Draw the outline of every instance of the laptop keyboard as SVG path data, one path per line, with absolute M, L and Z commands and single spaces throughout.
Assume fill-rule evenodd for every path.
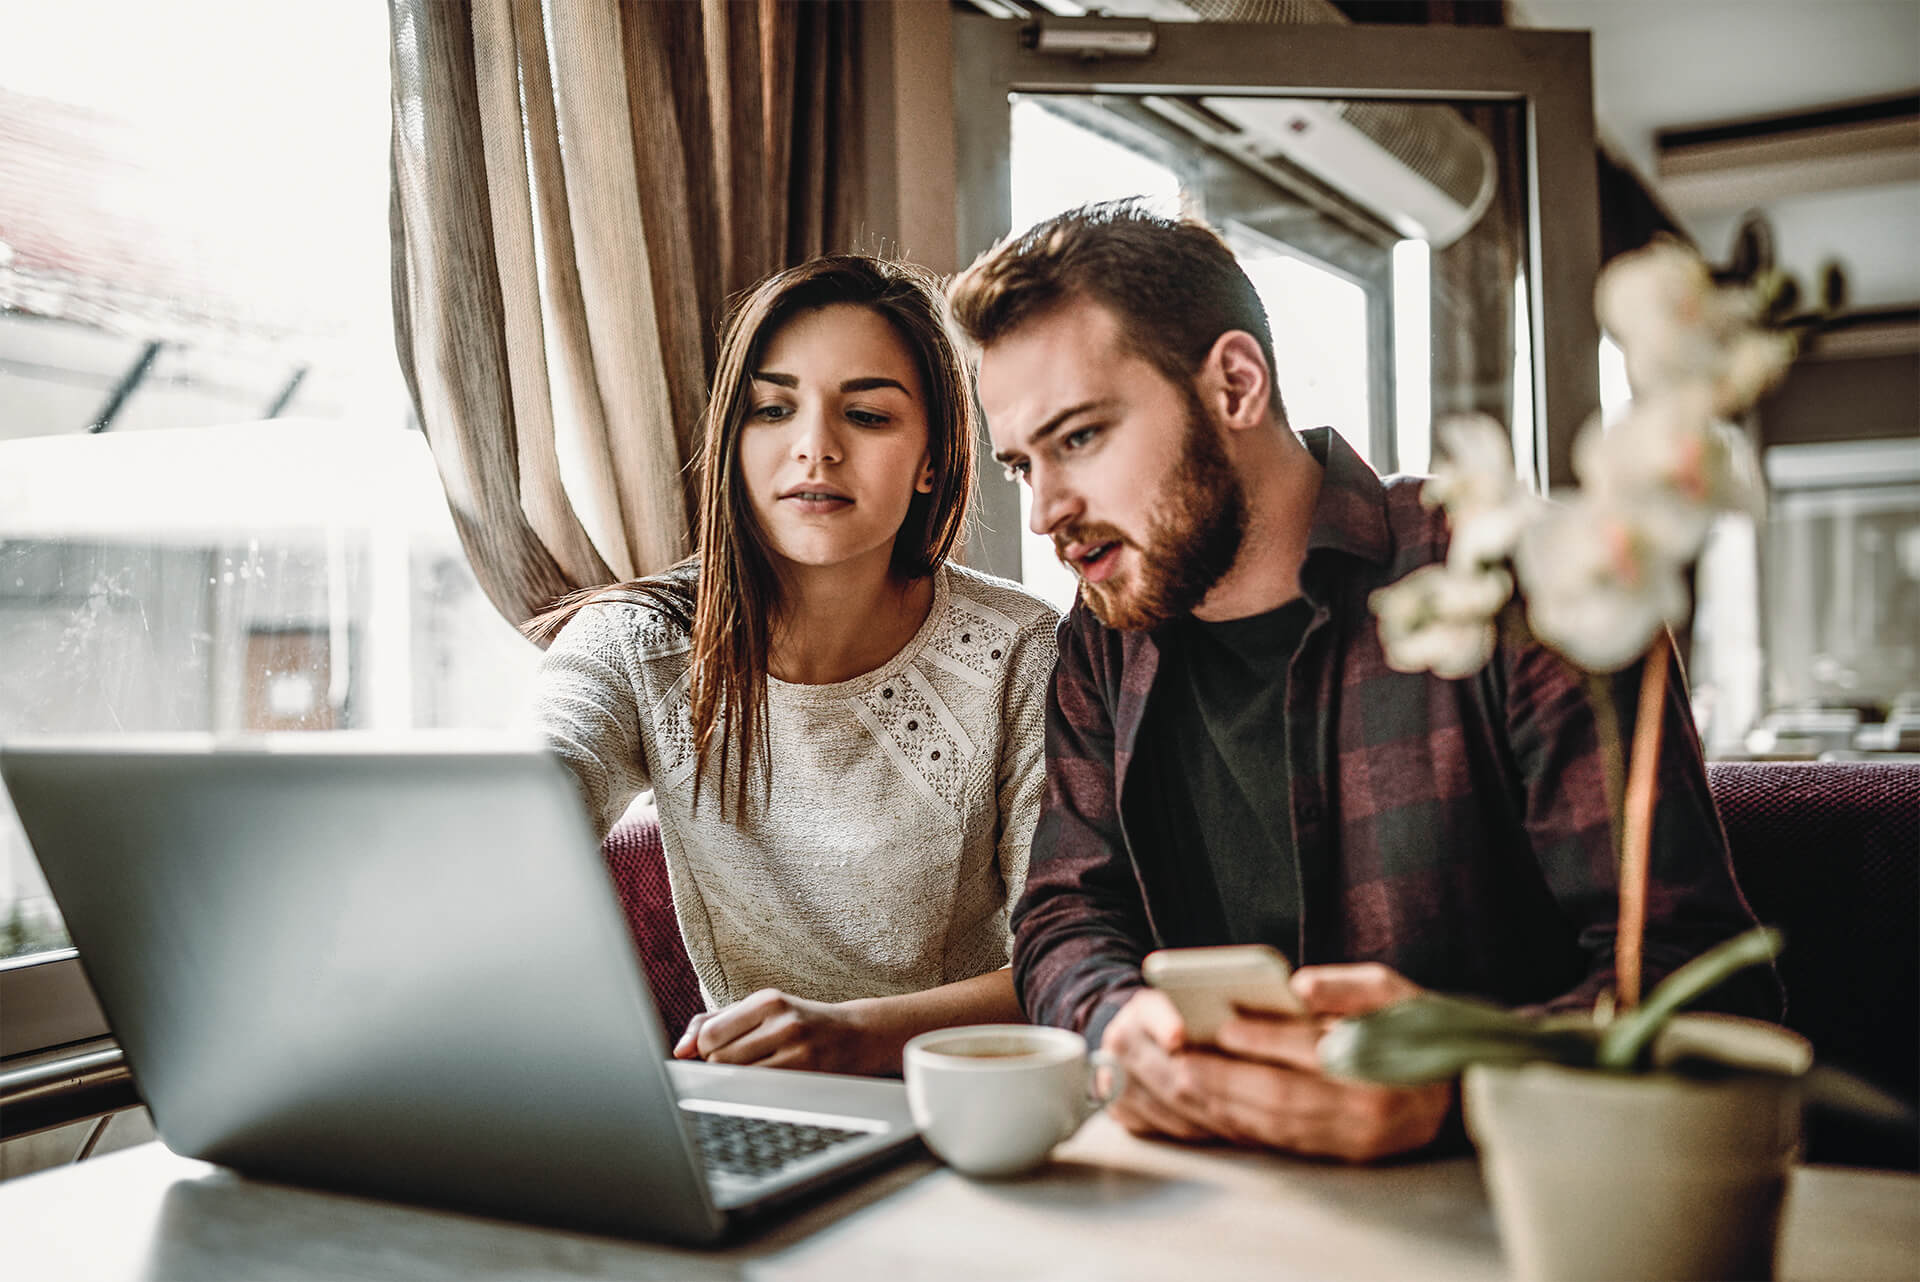
M 695 1136 L 702 1160 L 710 1170 L 738 1176 L 769 1176 L 811 1155 L 864 1135 L 859 1131 L 733 1114 L 688 1109 L 695 1122 Z

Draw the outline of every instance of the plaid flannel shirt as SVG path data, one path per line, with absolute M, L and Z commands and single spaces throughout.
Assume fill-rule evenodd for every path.
M 1419 478 L 1380 479 L 1330 428 L 1300 434 L 1324 470 L 1300 584 L 1314 614 L 1290 668 L 1286 718 L 1273 737 L 1275 775 L 1290 780 L 1301 910 L 1294 964 L 1379 961 L 1429 989 L 1482 996 L 1505 1004 L 1585 1007 L 1612 981 L 1617 879 L 1605 771 L 1587 677 L 1551 651 L 1505 628 L 1491 662 L 1461 681 L 1397 672 L 1387 666 L 1367 594 L 1446 554 L 1445 516 L 1419 504 Z M 1096 1046 L 1111 1018 L 1141 984 L 1140 959 L 1161 942 L 1146 870 L 1162 871 L 1193 852 L 1139 848 L 1147 828 L 1134 820 L 1128 773 L 1152 693 L 1160 653 L 1152 633 L 1109 630 L 1078 603 L 1060 625 L 1060 654 L 1047 710 L 1047 794 L 1036 830 L 1026 891 L 1015 913 L 1014 977 L 1026 1011 L 1035 1021 L 1082 1030 Z M 1667 697 L 1643 964 L 1647 986 L 1695 953 L 1754 924 L 1736 884 L 1684 692 L 1676 678 Z M 1611 680 L 1623 744 L 1631 742 L 1639 673 L 1637 665 Z M 1778 986 L 1763 978 L 1736 992 L 1730 1005 L 1761 1016 L 1777 1015 Z

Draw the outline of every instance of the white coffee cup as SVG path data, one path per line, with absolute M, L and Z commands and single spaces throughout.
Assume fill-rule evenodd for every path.
M 990 1024 L 941 1029 L 914 1037 L 904 1047 L 904 1072 L 911 1113 L 927 1145 L 946 1162 L 966 1174 L 993 1177 L 1015 1175 L 1041 1164 L 1055 1145 L 1070 1137 L 1088 1117 L 1106 1105 L 1124 1089 L 1125 1073 L 1103 1050 L 1089 1053 L 1083 1036 L 1068 1030 L 1034 1025 Z M 1108 1072 L 1104 1090 L 1099 1089 L 1099 1073 Z

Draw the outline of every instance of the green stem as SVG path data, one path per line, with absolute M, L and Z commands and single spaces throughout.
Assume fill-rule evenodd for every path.
M 1671 1015 L 1744 967 L 1772 960 L 1780 950 L 1783 936 L 1773 927 L 1756 927 L 1719 945 L 1679 968 L 1657 987 L 1644 1003 L 1615 1019 L 1602 1034 L 1595 1058 L 1596 1067 L 1618 1071 L 1631 1069 Z

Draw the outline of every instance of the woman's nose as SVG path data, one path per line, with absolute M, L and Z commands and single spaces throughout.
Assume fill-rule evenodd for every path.
M 817 412 L 802 411 L 796 424 L 793 440 L 793 452 L 796 459 L 817 463 L 839 463 L 843 457 L 843 449 L 839 436 L 826 416 Z

